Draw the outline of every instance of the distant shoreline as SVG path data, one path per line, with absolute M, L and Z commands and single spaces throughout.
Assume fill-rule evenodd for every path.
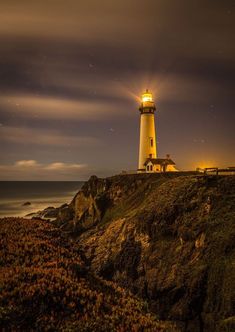
M 70 203 L 76 193 L 80 189 L 84 182 L 80 181 L 10 181 L 0 181 L 0 217 L 25 217 L 27 214 L 43 210 L 49 206 L 58 207 L 65 203 Z M 31 204 L 25 204 L 26 202 Z

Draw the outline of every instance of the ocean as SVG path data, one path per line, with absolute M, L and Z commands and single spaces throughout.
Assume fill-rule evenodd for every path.
M 0 181 L 0 217 L 23 217 L 30 213 L 42 210 L 49 206 L 58 207 L 65 203 L 70 203 L 74 196 L 79 190 L 84 182 L 78 181 L 65 181 L 18 181 Z M 24 205 L 27 201 L 31 205 Z

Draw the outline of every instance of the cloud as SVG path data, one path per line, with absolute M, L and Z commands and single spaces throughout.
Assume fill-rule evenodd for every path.
M 84 1 L 68 0 L 33 1 L 27 0 L 9 0 L 1 3 L 0 22 L 0 36 L 12 36 L 40 39 L 53 39 L 73 41 L 82 41 L 88 43 L 96 41 L 109 43 L 113 46 L 120 45 L 136 47 L 144 53 L 146 49 L 150 55 L 155 44 L 161 55 L 164 50 L 166 54 L 172 51 L 174 54 L 189 54 L 194 52 L 203 57 L 209 54 L 214 58 L 223 57 L 232 59 L 232 55 L 234 56 L 233 46 L 231 42 L 233 35 L 233 28 L 228 29 L 232 23 L 234 14 L 229 5 L 214 1 L 212 5 L 209 0 L 198 1 L 194 3 L 184 0 L 178 2 L 149 0 L 145 3 L 140 0 L 113 1 L 107 0 L 88 0 Z M 233 54 L 222 51 L 225 49 L 233 52 Z M 201 15 L 196 14 L 199 10 Z
M 9 142 L 17 144 L 30 145 L 50 146 L 61 147 L 97 147 L 102 145 L 102 141 L 100 139 L 91 136 L 67 135 L 57 130 L 50 130 L 34 128 L 35 129 L 24 127 L 20 127 L 0 126 L 0 136 L 3 142 Z
M 107 0 L 101 0 L 97 2 L 96 0 L 77 1 L 71 0 L 65 2 L 60 0 L 53 1 L 41 1 L 41 2 L 25 0 L 21 0 L 20 3 L 16 0 L 10 0 L 5 3 L 1 4 L 0 23 L 0 34 L 9 36 L 13 34 L 19 36 L 29 36 L 51 38 L 64 38 L 74 40 L 83 40 L 87 41 L 96 39 L 103 40 L 113 40 L 122 38 L 128 43 L 137 43 L 132 37 L 133 26 L 135 26 L 136 33 L 144 37 L 144 33 L 142 28 L 145 22 L 148 26 L 150 19 L 153 23 L 154 16 L 146 18 L 142 13 L 151 10 L 146 6 L 142 4 L 140 9 L 136 4 L 136 0 L 125 0 L 125 6 L 120 2 L 111 2 Z M 135 24 L 140 21 L 144 22 L 142 24 Z M 120 18 L 122 20 L 120 25 Z
M 39 162 L 35 160 L 19 160 L 12 164 L 0 165 L 1 180 L 73 180 L 75 179 L 82 180 L 88 177 L 89 171 L 88 165 L 84 164 L 59 162 L 59 161 L 47 164 Z
M 61 162 L 54 162 L 56 163 L 52 163 L 46 166 L 45 167 L 46 170 L 62 170 L 66 169 L 71 170 L 82 169 L 80 168 L 84 167 L 84 165 L 72 163 L 68 164 Z
M 103 103 L 96 101 L 94 102 L 64 99 L 60 98 L 40 96 L 24 95 L 6 95 L 0 97 L 0 105 L 2 109 L 15 114 L 18 117 L 24 117 L 42 119 L 57 119 L 78 120 L 95 121 L 103 119 L 108 116 L 114 115 L 116 110 L 115 106 L 111 111 L 109 104 L 104 102 Z
M 19 160 L 21 161 L 17 161 L 15 164 L 16 167 L 20 166 L 27 167 L 34 167 L 39 165 L 36 160 Z

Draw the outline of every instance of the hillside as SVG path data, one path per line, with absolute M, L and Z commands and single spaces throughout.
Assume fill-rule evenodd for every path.
M 0 246 L 1 250 L 0 263 L 1 272 L 0 317 L 0 328 L 16 330 L 84 331 L 153 331 L 222 332 L 235 330 L 235 252 L 234 248 L 235 238 L 235 217 L 235 176 L 206 176 L 195 174 L 170 173 L 164 174 L 122 175 L 104 179 L 100 179 L 94 176 L 83 185 L 70 204 L 55 210 L 57 217 L 56 222 L 41 220 L 28 220 L 17 218 L 7 218 L 0 220 Z
M 93 271 L 104 279 L 111 280 L 147 301 L 151 309 L 160 319 L 176 321 L 183 331 L 232 331 L 235 327 L 234 307 L 235 295 L 235 282 L 234 247 L 235 235 L 234 218 L 235 178 L 231 176 L 217 176 L 188 175 L 180 174 L 125 175 L 104 179 L 92 177 L 75 197 L 68 209 L 70 221 L 59 217 L 58 222 L 64 230 L 69 231 L 90 263 Z
M 175 330 L 170 324 L 158 322 L 152 314 L 147 313 L 147 305 L 110 281 L 105 281 L 91 273 L 85 258 L 75 245 L 58 229 L 48 222 L 37 220 L 28 220 L 17 218 L 6 218 L 0 220 L 0 246 L 1 250 L 0 263 L 0 282 L 1 286 L 0 299 L 0 329 L 7 331 L 118 331 L 167 331 Z

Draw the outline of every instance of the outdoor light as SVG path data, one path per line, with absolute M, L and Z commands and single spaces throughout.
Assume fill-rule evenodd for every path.
M 147 89 L 146 91 L 142 96 L 142 102 L 152 102 L 153 100 L 152 93 L 149 93 Z

